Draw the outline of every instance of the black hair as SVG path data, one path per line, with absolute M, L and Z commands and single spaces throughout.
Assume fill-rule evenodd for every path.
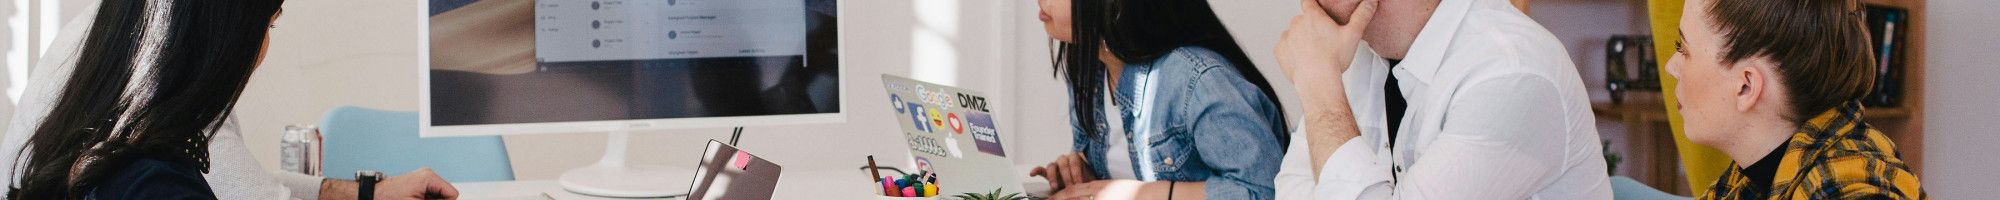
M 48 115 L 39 124 L 17 158 L 17 175 L 22 177 L 8 195 L 8 199 L 77 199 L 97 182 L 135 160 L 145 158 L 196 166 L 207 172 L 206 146 L 212 133 L 221 126 L 260 60 L 266 34 L 283 0 L 104 0 L 83 42 L 73 71 Z
M 1279 114 L 1283 115 L 1283 107 L 1269 82 L 1248 58 L 1206 1 L 1196 0 L 1071 0 L 1072 29 L 1073 42 L 1056 44 L 1055 70 L 1065 79 L 1071 98 L 1071 113 L 1079 127 L 1104 118 L 1097 110 L 1102 106 L 1107 70 L 1103 63 L 1097 60 L 1100 48 L 1106 48 L 1118 59 L 1128 61 L 1151 61 L 1166 55 L 1181 47 L 1199 46 L 1221 54 L 1242 77 L 1259 88 L 1261 92 L 1273 105 L 1277 105 Z M 1274 132 L 1281 145 L 1289 144 L 1289 136 L 1284 129 Z M 1100 138 L 1099 129 L 1084 128 L 1087 137 Z M 1284 120 L 1279 120 L 1280 127 L 1287 127 Z

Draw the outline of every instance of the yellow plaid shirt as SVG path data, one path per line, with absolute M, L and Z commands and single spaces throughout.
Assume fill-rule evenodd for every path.
M 1767 191 L 1749 188 L 1750 180 L 1733 162 L 1717 182 L 1696 198 L 1705 200 L 1768 199 L 1928 199 L 1915 175 L 1910 172 L 1895 150 L 1895 144 L 1882 133 L 1861 121 L 1861 107 L 1855 103 L 1848 103 L 1838 108 L 1826 111 L 1812 118 L 1792 135 Z

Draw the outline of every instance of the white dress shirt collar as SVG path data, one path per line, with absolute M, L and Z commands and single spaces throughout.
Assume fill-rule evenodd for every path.
M 1430 83 L 1441 66 L 1446 53 L 1458 31 L 1474 0 L 1442 0 L 1407 51 L 1403 60 L 1395 67 L 1396 71 L 1408 71 L 1409 75 L 1398 75 L 1399 80 Z

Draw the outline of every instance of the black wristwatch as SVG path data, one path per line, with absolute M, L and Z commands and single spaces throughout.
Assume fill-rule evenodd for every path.
M 382 180 L 383 175 L 380 171 L 365 170 L 357 171 L 355 176 L 358 183 L 357 192 L 358 190 L 357 199 L 360 200 L 373 200 L 373 194 L 376 184 Z

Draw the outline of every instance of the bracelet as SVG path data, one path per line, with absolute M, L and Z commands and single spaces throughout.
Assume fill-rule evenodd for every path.
M 1169 183 L 1169 188 L 1167 198 L 1167 200 L 1172 200 L 1174 192 L 1176 181 L 1168 181 Z

